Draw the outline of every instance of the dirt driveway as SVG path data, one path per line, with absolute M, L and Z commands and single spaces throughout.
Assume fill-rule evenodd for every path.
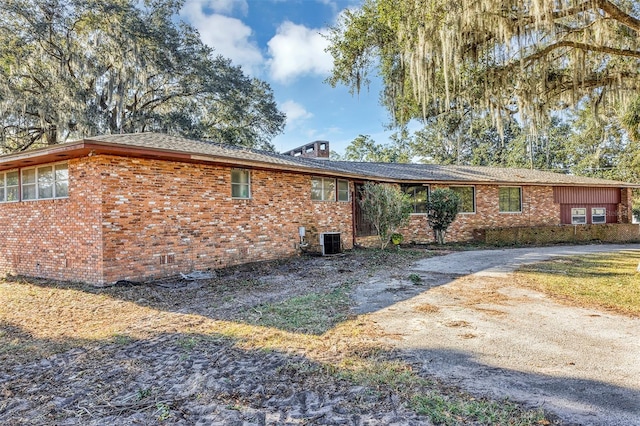
M 425 373 L 432 374 L 471 392 L 498 398 L 507 398 L 554 412 L 568 424 L 591 425 L 640 425 L 640 320 L 594 310 L 563 305 L 538 292 L 519 287 L 511 272 L 521 264 L 538 262 L 554 256 L 625 250 L 640 250 L 640 245 L 596 245 L 582 246 L 492 250 L 461 252 L 420 260 L 408 271 L 421 277 L 425 286 L 409 286 L 405 280 L 389 281 L 373 279 L 357 290 L 358 313 L 367 313 L 391 336 L 390 342 L 399 349 L 402 357 L 409 360 Z

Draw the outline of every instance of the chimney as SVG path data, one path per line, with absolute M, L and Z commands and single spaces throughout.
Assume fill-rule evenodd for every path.
M 330 154 L 329 145 L 329 141 L 324 141 L 318 140 L 294 149 L 286 153 L 287 154 L 296 157 L 313 158 L 317 159 L 328 160 Z

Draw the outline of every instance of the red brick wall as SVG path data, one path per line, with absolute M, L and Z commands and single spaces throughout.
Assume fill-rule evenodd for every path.
M 553 225 L 560 223 L 560 204 L 554 204 L 552 187 L 536 186 L 522 186 L 522 213 L 500 213 L 499 208 L 499 185 L 475 185 L 476 213 L 460 213 L 448 231 L 446 239 L 449 242 L 474 240 L 474 229 L 481 229 L 501 227 L 520 226 Z M 405 242 L 428 243 L 434 242 L 433 232 L 428 226 L 426 215 L 416 214 L 411 217 L 410 225 L 400 231 L 405 236 Z M 432 186 L 432 190 L 438 187 Z
M 251 199 L 231 199 L 231 167 L 211 164 L 195 164 L 99 155 L 69 161 L 69 199 L 0 203 L 0 274 L 7 273 L 108 285 L 122 279 L 134 281 L 248 262 L 286 257 L 299 253 L 298 226 L 305 226 L 310 250 L 319 251 L 319 234 L 323 232 L 340 232 L 344 249 L 352 248 L 352 203 L 311 201 L 311 177 L 307 174 L 251 169 Z M 448 232 L 447 241 L 468 241 L 473 239 L 475 229 L 500 228 L 514 226 L 556 225 L 560 223 L 560 205 L 554 204 L 552 187 L 523 186 L 522 213 L 500 213 L 498 209 L 498 185 L 476 185 L 476 213 L 460 214 Z M 413 215 L 409 226 L 402 230 L 406 242 L 433 242 L 433 236 L 424 215 Z M 623 190 L 620 218 L 629 217 L 631 191 Z
M 103 283 L 101 255 L 100 199 L 99 174 L 87 159 L 69 161 L 69 198 L 49 200 L 26 201 L 15 203 L 0 203 L 0 274 L 12 274 L 75 281 L 84 281 L 99 284 Z
M 631 223 L 633 218 L 632 214 L 633 202 L 633 192 L 631 188 L 621 188 L 621 202 L 617 213 L 618 217 L 618 223 Z
M 101 156 L 100 164 L 104 196 L 102 205 L 105 273 L 105 282 L 109 283 L 121 279 L 138 280 L 253 261 L 274 259 L 298 254 L 298 226 L 305 226 L 311 249 L 317 249 L 318 233 L 340 231 L 345 249 L 352 246 L 352 216 L 350 203 L 311 201 L 311 177 L 307 175 L 275 171 L 251 170 L 251 199 L 231 199 L 231 167 Z

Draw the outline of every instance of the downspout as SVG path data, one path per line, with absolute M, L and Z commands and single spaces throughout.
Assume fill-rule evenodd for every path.
M 355 207 L 356 200 L 355 183 L 354 181 L 353 186 L 354 190 L 351 192 L 352 198 L 351 196 L 352 204 L 352 247 L 356 248 L 356 205 Z
M 529 225 L 530 227 L 532 226 L 531 215 L 532 195 L 530 194 L 534 191 L 527 190 L 528 194 L 529 201 L 527 204 L 527 213 Z M 522 191 L 526 190 L 525 189 L 524 185 L 522 188 Z M 524 200 L 524 195 L 523 198 Z

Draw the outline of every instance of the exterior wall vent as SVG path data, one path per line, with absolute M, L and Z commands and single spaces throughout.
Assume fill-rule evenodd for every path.
M 339 232 L 329 232 L 325 233 L 320 233 L 320 244 L 322 248 L 322 255 L 332 255 L 341 253 L 341 241 Z

